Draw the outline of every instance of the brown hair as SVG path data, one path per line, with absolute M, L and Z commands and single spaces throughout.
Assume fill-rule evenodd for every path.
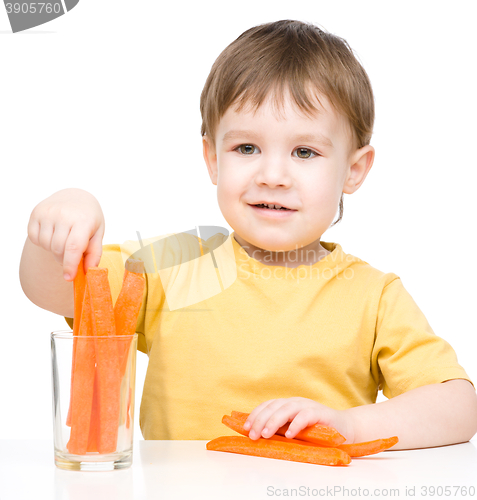
M 315 90 L 326 97 L 335 110 L 347 118 L 351 128 L 353 148 L 360 148 L 370 143 L 374 122 L 374 97 L 368 76 L 346 41 L 311 24 L 292 20 L 282 20 L 257 26 L 247 30 L 222 51 L 214 63 L 201 94 L 200 107 L 202 117 L 201 136 L 207 135 L 215 148 L 216 129 L 221 118 L 232 104 L 236 104 L 238 112 L 248 103 L 256 110 L 272 91 L 275 105 L 283 106 L 284 92 L 288 90 L 299 109 L 311 116 L 317 111 L 310 98 L 310 89 Z M 343 211 L 343 194 L 340 200 L 340 216 L 332 225 L 341 220 Z

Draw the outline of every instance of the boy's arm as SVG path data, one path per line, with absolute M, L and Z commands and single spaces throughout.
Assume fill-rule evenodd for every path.
M 94 196 L 84 190 L 72 188 L 59 191 L 42 201 L 33 209 L 28 226 L 28 234 L 21 257 L 19 274 L 22 288 L 26 296 L 35 304 L 42 308 L 63 316 L 74 318 L 74 288 L 73 281 L 81 258 L 84 254 L 84 265 L 85 269 L 99 265 L 102 249 L 102 239 L 105 227 L 103 214 L 100 205 Z
M 380 299 L 375 332 L 375 338 L 370 358 L 371 373 L 375 382 L 381 387 L 388 401 L 349 408 L 345 410 L 336 410 L 311 399 L 293 398 L 266 401 L 253 410 L 244 425 L 252 439 L 268 438 L 287 422 L 291 422 L 286 437 L 293 438 L 303 428 L 317 423 L 333 427 L 351 443 L 361 442 L 398 436 L 399 441 L 391 450 L 441 446 L 469 441 L 477 431 L 477 395 L 464 370 L 457 362 L 456 354 L 445 340 L 435 335 L 424 315 L 402 284 L 400 279 L 396 277 L 383 288 Z
M 343 411 L 352 419 L 354 427 L 354 442 L 362 442 L 394 436 L 398 436 L 399 442 L 391 450 L 398 450 L 433 447 L 465 442 L 470 440 L 477 432 L 477 397 L 475 389 L 469 381 L 462 379 L 455 379 L 441 383 L 422 386 L 383 402 L 351 408 Z
M 334 409 L 312 400 L 299 397 L 266 401 L 253 410 L 244 425 L 244 429 L 249 431 L 249 438 L 254 439 L 261 437 L 270 438 L 284 423 L 291 422 L 285 437 L 294 438 L 303 428 L 316 424 L 326 425 L 334 428 L 345 437 L 347 443 L 364 442 L 397 436 L 400 441 L 390 449 L 399 450 L 441 446 L 469 441 L 477 433 L 477 395 L 471 383 L 463 379 L 453 379 L 442 383 L 426 385 L 408 391 L 387 401 L 340 410 Z
M 27 236 L 21 258 L 20 267 L 20 280 L 23 291 L 30 301 L 42 308 L 60 315 L 72 318 L 74 317 L 74 308 L 73 281 L 66 281 L 63 276 L 63 266 L 56 261 L 52 253 L 32 243 Z
M 357 428 L 358 439 L 371 435 L 381 437 L 398 436 L 401 441 L 392 449 L 407 449 L 438 446 L 467 441 L 477 432 L 477 395 L 464 370 L 458 363 L 456 354 L 448 342 L 435 334 L 425 316 L 409 293 L 404 287 L 399 277 L 386 284 L 382 291 L 377 312 L 375 339 L 371 356 L 371 369 L 374 380 L 378 382 L 388 400 L 380 403 L 348 409 Z M 391 436 L 386 436 L 386 431 L 392 431 Z

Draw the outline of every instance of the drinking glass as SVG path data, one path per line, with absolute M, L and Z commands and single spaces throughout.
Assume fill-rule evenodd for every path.
M 54 449 L 55 465 L 63 470 L 100 471 L 128 468 L 132 463 L 137 340 L 137 335 L 87 336 L 77 336 L 70 330 L 51 332 L 52 378 Z

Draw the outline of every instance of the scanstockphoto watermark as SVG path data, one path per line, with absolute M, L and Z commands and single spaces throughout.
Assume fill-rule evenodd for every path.
M 338 280 L 350 280 L 354 278 L 354 270 L 349 264 L 356 260 L 352 255 L 335 252 L 325 253 L 323 246 L 316 249 L 305 249 L 296 245 L 294 249 L 273 251 L 245 245 L 240 247 L 236 257 L 234 253 L 230 235 L 227 229 L 219 226 L 198 226 L 193 229 L 154 238 L 152 242 L 144 243 L 138 231 L 138 246 L 126 256 L 145 261 L 146 273 L 155 273 L 186 264 L 196 265 L 193 261 L 202 260 L 206 263 L 210 261 L 215 268 L 223 272 L 225 267 L 233 266 L 236 276 L 243 280 L 252 279 L 268 280 L 272 279 L 305 280 L 319 279 L 328 280 L 334 277 Z M 315 265 L 323 260 L 323 265 Z
M 354 270 L 351 268 L 347 268 L 337 274 L 335 272 L 332 268 L 326 267 L 322 269 L 315 267 L 311 265 L 301 266 L 297 268 L 287 266 L 268 268 L 261 268 L 259 272 L 250 272 L 247 265 L 242 265 L 238 266 L 239 276 L 242 279 L 259 279 L 263 280 L 274 279 L 294 279 L 298 281 L 309 279 L 319 279 L 328 280 L 334 277 L 337 280 L 351 280 L 354 276 Z
M 295 249 L 284 251 L 274 251 L 259 249 L 252 249 L 246 245 L 239 249 L 240 256 L 237 260 L 237 268 L 240 279 L 296 279 L 297 281 L 309 279 L 319 279 L 328 280 L 334 277 L 338 280 L 350 280 L 354 278 L 354 269 L 350 267 L 338 270 L 336 265 L 356 261 L 352 255 L 339 256 L 337 252 L 331 252 L 326 255 L 320 250 L 309 249 L 305 250 L 301 247 L 296 246 Z M 265 266 L 254 267 L 254 272 L 250 272 L 250 259 L 260 261 Z M 326 267 L 315 265 L 326 257 Z
M 271 497 L 323 498 L 374 497 L 388 498 L 409 497 L 421 498 L 434 497 L 476 497 L 476 490 L 475 486 L 458 485 L 434 485 L 406 486 L 391 488 L 387 488 L 339 486 L 313 487 L 303 485 L 296 488 L 279 488 L 272 486 L 268 486 L 266 490 L 266 496 Z
M 238 278 L 242 281 L 254 279 L 269 280 L 288 280 L 290 284 L 309 279 L 327 281 L 353 279 L 355 272 L 351 265 L 357 258 L 339 251 L 332 251 L 327 253 L 321 249 L 316 254 L 316 262 L 311 258 L 307 264 L 301 264 L 300 248 L 294 254 L 289 254 L 291 262 L 280 263 L 284 256 L 265 249 L 261 250 L 266 253 L 263 261 L 250 249 L 251 256 L 226 229 L 219 226 L 199 226 L 190 230 L 143 239 L 139 233 L 137 241 L 129 240 L 119 245 L 122 258 L 125 264 L 128 258 L 144 262 L 144 271 L 152 280 L 159 279 L 171 312 L 201 302 L 221 293 L 233 285 Z M 310 259 L 310 249 L 306 255 L 303 251 L 303 259 Z
M 365 497 L 376 496 L 396 498 L 400 496 L 400 488 L 366 488 L 358 487 L 354 488 L 341 486 L 311 487 L 302 485 L 296 488 L 276 488 L 273 486 L 267 486 L 267 497 L 290 497 L 315 498 L 319 497 L 323 498 L 336 497 L 340 498 L 345 497 Z

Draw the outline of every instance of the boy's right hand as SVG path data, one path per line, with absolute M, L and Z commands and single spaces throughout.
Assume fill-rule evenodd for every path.
M 90 267 L 98 267 L 102 253 L 102 241 L 105 229 L 105 222 L 102 210 L 96 198 L 85 190 L 74 188 L 69 188 L 58 191 L 38 204 L 32 211 L 28 226 L 28 237 L 32 243 L 52 253 L 56 261 L 63 265 L 63 276 L 66 281 L 71 281 L 75 278 L 80 260 L 84 253 L 84 267 L 85 271 Z

